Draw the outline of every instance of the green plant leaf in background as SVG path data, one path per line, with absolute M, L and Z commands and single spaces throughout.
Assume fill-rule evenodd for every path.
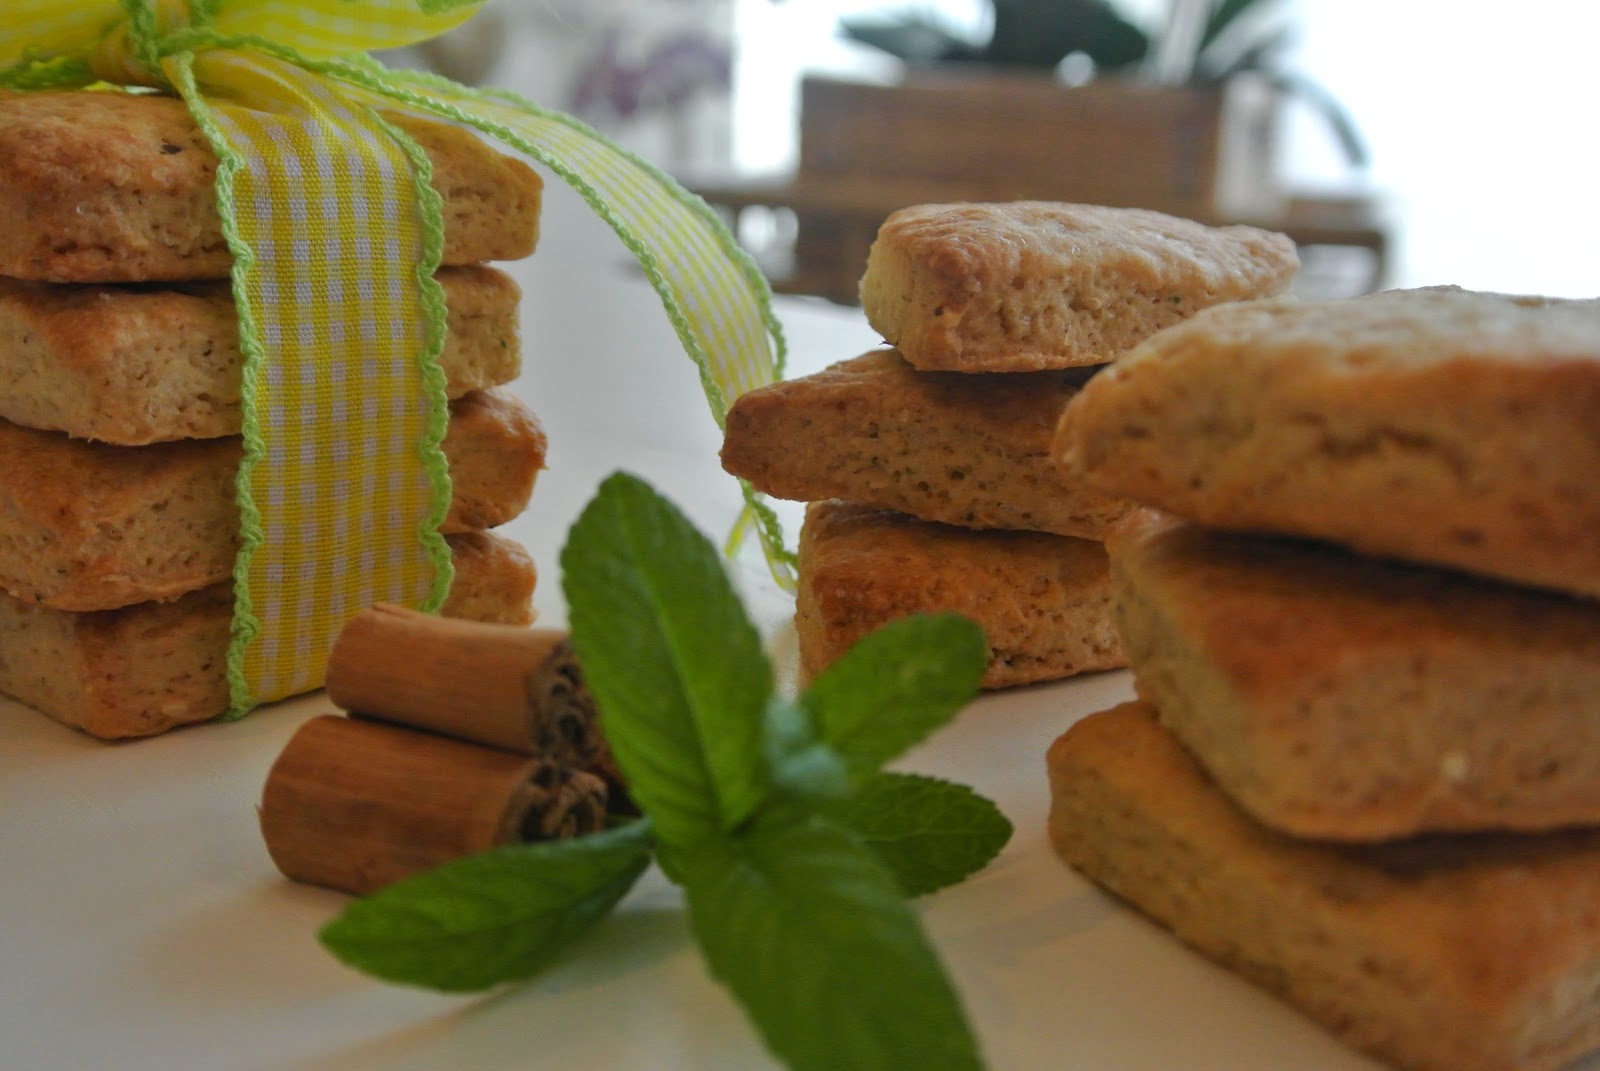
M 815 679 L 798 701 L 814 718 L 818 737 L 839 753 L 853 772 L 875 771 L 948 721 L 975 696 L 988 659 L 988 646 L 982 630 L 970 620 L 953 614 L 918 615 L 892 622 L 863 638 Z
M 561 555 L 563 589 L 568 603 L 572 640 L 604 718 L 608 738 L 634 797 L 651 817 L 664 844 L 680 844 L 734 828 L 751 814 L 765 793 L 762 715 L 772 691 L 771 669 L 758 634 L 733 591 L 716 550 L 677 509 L 637 478 L 620 472 L 608 478 L 575 523 Z
M 869 779 L 829 814 L 852 830 L 894 876 L 904 896 L 918 897 L 961 882 L 988 864 L 1004 847 L 1013 832 L 1012 825 L 991 801 L 961 784 L 924 776 L 887 771 Z
M 1237 22 L 1254 10 L 1263 10 L 1267 7 L 1281 4 L 1281 0 L 1222 0 L 1214 4 L 1206 22 L 1197 51 L 1202 54 L 1214 42 L 1220 38 Z
M 1105 0 L 991 0 L 994 15 L 992 37 L 981 53 L 982 61 L 995 65 L 1052 69 L 1071 53 L 1081 53 L 1090 57 L 1101 72 L 1123 69 L 1144 60 L 1151 44 L 1144 30 L 1121 15 L 1115 5 Z
M 613 908 L 642 874 L 650 859 L 651 835 L 648 819 L 585 837 L 508 846 L 447 864 L 389 886 L 366 899 L 354 901 L 318 935 L 325 947 L 346 964 L 385 980 L 454 992 L 469 992 L 533 975 Z
M 779 807 L 764 809 L 736 839 L 705 848 L 686 869 L 691 922 L 712 971 L 737 997 L 773 1052 L 795 1071 L 977 1071 L 983 1064 L 958 998 L 935 953 L 890 876 L 847 829 L 816 813 Z

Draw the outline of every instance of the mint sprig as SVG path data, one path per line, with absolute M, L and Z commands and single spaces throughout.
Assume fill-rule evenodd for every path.
M 903 620 L 865 639 L 792 703 L 774 696 L 772 667 L 714 549 L 674 507 L 637 478 L 618 473 L 607 480 L 573 527 L 561 559 L 573 643 L 595 696 L 612 751 L 645 818 L 626 827 L 575 840 L 503 848 L 411 878 L 351 907 L 323 931 L 322 940 L 345 962 L 389 980 L 453 990 L 482 988 L 533 974 L 606 913 L 638 878 L 652 850 L 667 876 L 685 888 L 693 927 L 712 973 L 733 991 L 773 1052 L 796 1071 L 976 1070 L 983 1064 L 957 995 L 904 898 L 932 891 L 977 871 L 1001 850 L 1012 829 L 994 805 L 964 786 L 881 769 L 952 716 L 974 695 L 987 658 L 983 635 L 971 622 L 949 615 Z

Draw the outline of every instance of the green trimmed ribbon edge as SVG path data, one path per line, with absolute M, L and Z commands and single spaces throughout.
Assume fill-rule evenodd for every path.
M 426 558 L 433 568 L 433 584 L 421 610 L 431 613 L 440 610 L 454 580 L 453 554 L 440 530 L 448 512 L 452 496 L 452 482 L 442 444 L 448 430 L 447 378 L 440 363 L 447 332 L 447 309 L 445 295 L 436 275 L 443 258 L 444 239 L 443 198 L 432 184 L 432 162 L 419 144 L 405 132 L 370 109 L 369 114 L 391 136 L 410 162 L 422 233 L 422 252 L 415 269 L 419 295 L 424 313 L 425 340 L 417 359 L 428 411 L 423 437 L 417 446 L 431 490 L 429 510 L 419 524 L 419 535 Z

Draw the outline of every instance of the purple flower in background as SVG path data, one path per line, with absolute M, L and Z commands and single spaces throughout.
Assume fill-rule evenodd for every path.
M 615 26 L 608 28 L 592 60 L 580 72 L 573 89 L 569 110 L 588 118 L 607 116 L 629 119 L 641 113 L 676 110 L 701 92 L 725 93 L 731 88 L 732 56 L 728 43 L 689 29 L 665 37 L 651 45 L 640 60 L 631 64 L 621 56 L 622 31 Z

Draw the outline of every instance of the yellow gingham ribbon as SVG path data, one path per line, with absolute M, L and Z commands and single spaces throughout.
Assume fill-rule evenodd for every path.
M 231 175 L 239 241 L 253 256 L 235 280 L 246 296 L 265 359 L 253 379 L 250 411 L 265 454 L 249 450 L 242 473 L 259 516 L 260 542 L 248 540 L 240 559 L 246 582 L 239 584 L 244 677 L 263 701 L 319 687 L 336 631 L 353 612 L 378 600 L 437 609 L 450 583 L 450 555 L 437 531 L 450 491 L 443 474 L 444 382 L 436 364 L 443 333 L 431 333 L 423 304 L 439 261 L 439 241 L 425 243 L 411 161 L 381 121 L 280 61 L 223 54 L 205 60 L 210 82 L 253 86 L 252 100 L 278 96 L 284 111 L 269 112 L 223 104 L 211 106 L 217 127 L 241 163 Z
M 100 81 L 179 93 L 219 156 L 218 204 L 234 260 L 233 285 L 244 355 L 245 458 L 238 481 L 242 546 L 235 572 L 235 631 L 229 661 L 234 713 L 320 685 L 331 643 L 348 615 L 378 599 L 435 609 L 450 585 L 448 552 L 437 532 L 449 499 L 440 443 L 446 425 L 443 377 L 436 362 L 443 339 L 443 296 L 433 278 L 442 245 L 440 212 L 423 151 L 375 112 L 402 109 L 473 126 L 529 155 L 572 184 L 635 253 L 701 376 L 714 417 L 722 424 L 728 399 L 780 376 L 784 348 L 762 278 L 710 210 L 662 173 L 572 119 L 508 94 L 472 91 L 436 77 L 386 70 L 363 54 L 432 37 L 471 17 L 479 3 L 445 0 L 9 0 L 0 12 L 0 89 L 82 88 Z M 747 518 L 756 517 L 774 574 L 785 580 L 792 562 L 771 511 L 746 484 Z

